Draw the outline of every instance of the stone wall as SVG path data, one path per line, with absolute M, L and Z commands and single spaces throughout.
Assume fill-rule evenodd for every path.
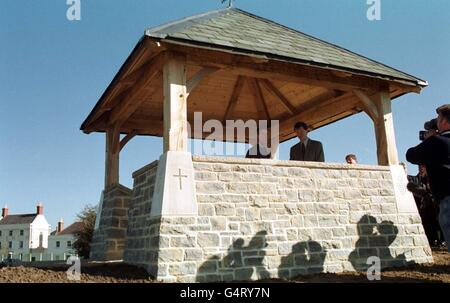
M 367 259 L 371 256 L 380 257 L 382 267 L 400 266 L 410 262 L 432 262 L 431 252 L 417 211 L 409 213 L 399 213 L 392 178 L 389 167 L 280 161 L 198 157 L 193 157 L 194 164 L 198 207 L 198 216 L 152 218 L 150 214 L 151 198 L 156 170 L 156 163 L 134 174 L 135 182 L 125 258 L 127 262 L 144 265 L 158 280 L 172 282 L 251 280 L 269 278 L 289 278 L 297 275 L 322 272 L 363 271 L 367 269 Z
M 134 182 L 133 189 L 133 196 L 129 211 L 129 220 L 126 247 L 124 254 L 124 261 L 131 264 L 135 264 L 144 265 L 152 275 L 157 276 L 156 269 L 151 265 L 157 265 L 157 256 L 159 244 L 159 225 L 160 217 L 152 218 L 150 214 L 158 164 L 158 160 L 133 173 Z
M 121 260 L 123 257 L 123 253 L 125 246 L 125 242 L 128 223 L 128 210 L 133 192 L 127 187 L 120 185 L 116 185 L 107 190 L 105 190 L 103 198 L 102 209 L 100 214 L 100 221 L 98 229 L 94 230 L 91 246 L 90 259 L 95 260 Z

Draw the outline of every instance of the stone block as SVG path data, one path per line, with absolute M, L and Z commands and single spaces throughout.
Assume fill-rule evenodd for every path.
M 261 219 L 260 210 L 256 208 L 250 208 L 245 210 L 245 217 L 247 221 L 256 221 Z
M 184 255 L 183 254 L 183 250 L 181 249 L 171 248 L 169 249 L 160 249 L 158 254 L 158 258 L 160 262 L 181 262 L 183 259 Z
M 315 191 L 307 189 L 302 189 L 298 191 L 298 200 L 301 202 L 315 202 L 316 200 L 316 196 Z
M 169 264 L 169 274 L 173 276 L 178 276 L 195 275 L 197 270 L 197 266 L 195 262 L 181 262 L 183 263 L 179 263 Z
M 234 205 L 230 203 L 219 203 L 215 205 L 215 212 L 217 216 L 234 216 L 236 213 L 235 205 Z
M 200 216 L 214 216 L 215 214 L 215 207 L 211 204 L 199 204 L 198 207 L 198 212 Z M 219 213 L 218 215 L 220 215 Z
M 220 244 L 220 239 L 218 234 L 214 233 L 199 233 L 197 237 L 197 244 L 201 247 L 218 247 Z
M 226 217 L 212 217 L 210 218 L 211 226 L 211 230 L 216 231 L 225 231 L 226 229 L 226 224 L 227 222 Z
M 203 253 L 202 249 L 192 248 L 194 249 L 185 249 L 184 260 L 185 261 L 199 261 L 203 260 Z
M 194 184 L 196 184 L 196 189 L 198 193 L 207 194 L 217 194 L 224 193 L 225 191 L 225 184 L 221 182 L 207 181 L 198 181 Z
M 196 181 L 216 181 L 218 178 L 217 173 L 207 172 L 201 172 L 197 171 L 194 176 Z
M 195 237 L 189 236 L 178 236 L 174 237 L 171 237 L 170 240 L 170 246 L 173 247 L 195 247 L 196 243 L 196 241 Z

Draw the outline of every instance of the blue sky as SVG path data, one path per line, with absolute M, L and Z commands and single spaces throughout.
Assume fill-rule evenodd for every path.
M 100 134 L 84 135 L 79 127 L 142 35 L 145 28 L 224 6 L 217 0 L 160 0 L 81 0 L 81 21 L 68 21 L 66 17 L 66 0 L 0 0 L 0 205 L 7 203 L 12 213 L 34 212 L 36 203 L 43 202 L 48 221 L 54 226 L 61 216 L 69 224 L 85 204 L 97 204 L 104 181 L 104 136 Z M 431 84 L 421 95 L 410 94 L 393 101 L 393 108 L 397 145 L 402 162 L 407 148 L 418 143 L 418 133 L 425 120 L 432 118 L 438 105 L 450 102 L 450 30 L 450 0 L 382 0 L 382 21 L 369 22 L 366 17 L 367 5 L 365 0 L 237 0 L 235 6 L 344 47 L 426 80 Z M 343 162 L 343 157 L 350 152 L 357 154 L 361 163 L 376 164 L 376 151 L 373 125 L 366 115 L 360 114 L 311 133 L 311 137 L 323 141 L 327 162 Z M 121 184 L 132 186 L 131 172 L 158 158 L 162 150 L 162 139 L 143 137 L 133 139 L 121 154 Z M 280 146 L 280 159 L 286 159 L 293 140 Z M 409 171 L 415 174 L 416 168 L 409 165 Z

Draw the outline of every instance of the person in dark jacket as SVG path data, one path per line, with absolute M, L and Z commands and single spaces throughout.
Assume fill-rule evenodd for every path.
M 271 136 L 271 132 L 266 129 L 265 129 L 258 131 L 258 142 L 250 148 L 247 152 L 245 157 L 249 159 L 271 159 L 272 157 L 271 149 L 268 147 L 268 143 L 273 144 Z
M 290 151 L 290 160 L 302 161 L 325 162 L 323 147 L 321 142 L 313 140 L 308 138 L 309 128 L 307 124 L 303 122 L 299 122 L 295 124 L 294 129 L 300 142 L 292 147 Z
M 417 176 L 408 176 L 409 183 L 407 185 L 408 190 L 413 194 L 421 218 L 425 233 L 429 242 L 430 246 L 435 247 L 439 246 L 443 243 L 442 234 L 438 219 L 439 207 L 435 202 L 430 189 L 425 165 L 419 165 L 419 172 Z
M 439 134 L 428 138 L 417 146 L 408 150 L 406 154 L 407 160 L 414 164 L 425 164 L 427 171 L 429 180 L 430 188 L 436 200 L 439 201 L 439 221 L 449 252 L 450 250 L 450 103 L 440 107 L 436 110 L 438 114 L 437 122 L 438 126 Z

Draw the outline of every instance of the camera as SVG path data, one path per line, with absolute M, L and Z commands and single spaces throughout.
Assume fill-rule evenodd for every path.
M 431 120 L 426 122 L 425 121 L 424 127 L 425 131 L 420 131 L 419 134 L 419 140 L 422 141 L 423 141 L 429 137 L 437 133 L 438 128 L 437 125 L 437 119 L 435 118 Z

